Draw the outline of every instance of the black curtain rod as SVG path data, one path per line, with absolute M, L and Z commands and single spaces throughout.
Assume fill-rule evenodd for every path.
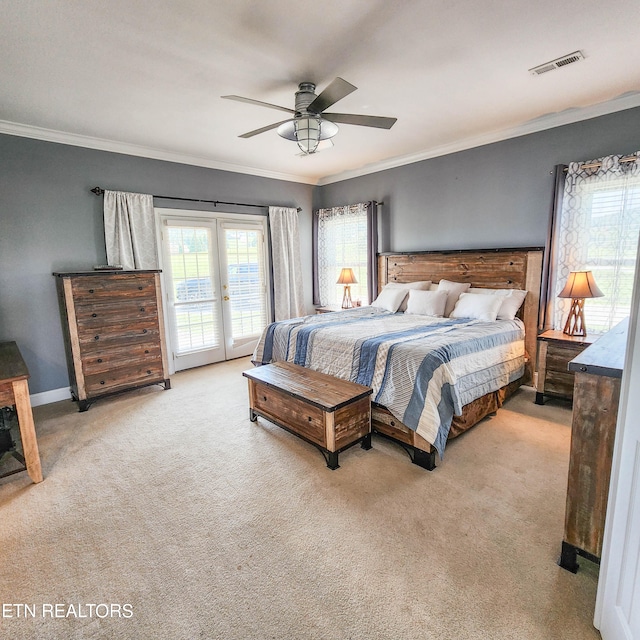
M 188 198 L 157 195 L 152 195 L 153 198 L 172 200 L 195 202 L 208 203 L 214 204 L 214 206 L 221 205 L 226 205 L 247 207 L 266 208 L 272 205 L 251 204 L 202 199 Z M 89 191 L 98 196 L 105 194 L 105 190 L 99 187 L 95 187 Z M 297 207 L 298 212 L 302 211 L 301 207 Z

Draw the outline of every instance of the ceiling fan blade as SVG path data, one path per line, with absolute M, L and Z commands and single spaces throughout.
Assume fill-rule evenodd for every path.
M 279 122 L 268 125 L 259 129 L 254 130 L 238 136 L 242 138 L 249 138 L 262 133 L 272 130 L 289 121 L 290 120 L 285 120 Z
M 322 112 L 327 108 L 331 106 L 357 89 L 358 88 L 338 76 L 307 106 L 308 111 L 318 114 Z
M 294 114 L 296 112 L 292 109 L 252 99 L 234 95 L 229 95 L 227 96 L 221 96 L 221 98 L 256 105 L 284 111 L 288 113 Z
M 389 129 L 394 125 L 398 118 L 350 114 L 328 113 L 322 113 L 322 118 L 326 119 L 332 122 L 346 124 L 372 127 L 384 129 Z

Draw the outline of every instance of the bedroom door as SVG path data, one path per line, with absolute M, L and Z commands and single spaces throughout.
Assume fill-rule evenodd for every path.
M 174 369 L 176 371 L 225 360 L 223 317 L 222 313 L 217 234 L 215 221 L 189 221 L 166 218 L 162 235 L 164 253 L 163 268 L 167 302 L 168 322 Z
M 226 358 L 230 359 L 252 354 L 259 338 L 268 321 L 269 315 L 266 269 L 264 227 L 259 223 L 241 223 L 236 221 L 218 220 L 218 235 L 222 292 L 222 304 Z
M 161 236 L 163 251 L 163 273 L 173 370 L 176 371 L 252 354 L 270 315 L 264 221 L 247 222 L 213 216 L 205 216 L 190 218 L 167 215 L 161 218 Z
M 636 274 L 630 320 L 629 333 L 615 441 L 601 566 L 594 620 L 594 625 L 600 630 L 603 640 L 640 640 L 640 418 L 640 397 L 637 392 L 640 387 L 640 333 L 637 328 L 640 318 L 640 261 L 636 266 Z

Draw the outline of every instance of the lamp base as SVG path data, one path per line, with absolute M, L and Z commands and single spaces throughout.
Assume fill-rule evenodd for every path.
M 354 306 L 353 305 L 350 292 L 350 286 L 345 284 L 344 288 L 344 292 L 342 304 L 342 308 L 345 309 L 351 308 Z
M 563 332 L 568 335 L 573 336 L 583 337 L 587 335 L 586 330 L 586 326 L 584 316 L 584 298 L 573 298 L 572 301 L 570 310 Z

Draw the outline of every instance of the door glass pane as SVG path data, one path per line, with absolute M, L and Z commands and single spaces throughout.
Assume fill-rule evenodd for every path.
M 214 307 L 217 298 L 214 283 L 212 268 L 212 236 L 210 227 L 176 227 L 172 226 L 168 228 L 176 334 L 176 344 L 174 348 L 178 354 L 201 349 L 220 346 L 220 329 Z
M 259 336 L 266 325 L 267 318 L 266 290 L 263 255 L 263 235 L 261 229 L 241 229 L 225 228 L 225 244 L 227 261 L 229 294 L 231 307 L 231 321 L 232 339 L 234 343 L 250 337 Z

